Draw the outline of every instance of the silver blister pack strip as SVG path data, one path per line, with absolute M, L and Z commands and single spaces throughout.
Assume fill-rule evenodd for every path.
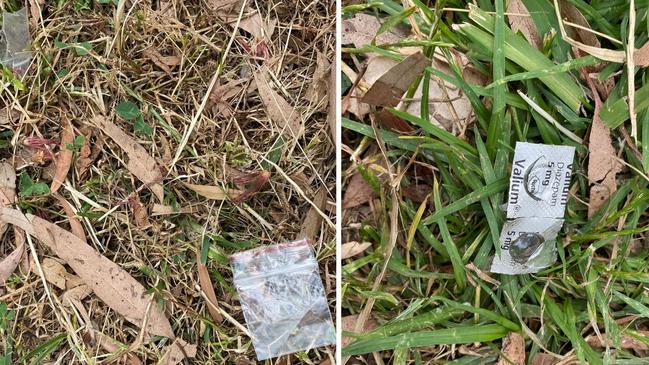
M 522 217 L 532 217 L 563 218 L 568 195 L 569 186 L 575 147 L 537 144 L 518 142 L 516 145 L 511 174 L 507 210 L 507 218 L 512 219 Z
M 491 272 L 506 274 L 518 274 L 535 273 L 549 266 L 556 261 L 556 238 L 562 226 L 567 201 L 575 147 L 537 144 L 518 142 L 515 148 L 507 207 L 507 218 L 500 235 L 501 255 L 493 257 L 490 267 Z

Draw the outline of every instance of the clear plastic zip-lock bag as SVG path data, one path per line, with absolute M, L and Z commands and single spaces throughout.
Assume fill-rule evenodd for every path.
M 29 50 L 31 40 L 29 30 L 29 23 L 26 8 L 23 7 L 22 9 L 12 13 L 6 12 L 2 13 L 2 28 L 0 32 L 0 63 L 11 68 L 17 74 L 24 74 L 31 60 L 31 53 Z
M 264 360 L 282 355 L 306 350 L 335 343 L 335 332 L 324 289 L 318 270 L 318 265 L 309 241 L 305 239 L 298 241 L 259 248 L 235 254 L 231 257 L 234 283 L 239 294 L 242 310 L 251 336 L 258 360 Z

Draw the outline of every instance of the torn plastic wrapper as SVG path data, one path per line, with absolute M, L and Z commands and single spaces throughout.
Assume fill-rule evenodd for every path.
M 31 53 L 29 49 L 31 41 L 30 39 L 28 18 L 26 8 L 22 8 L 21 10 L 11 13 L 6 12 L 2 14 L 2 30 L 0 33 L 0 63 L 5 66 L 9 67 L 17 74 L 24 74 L 28 67 L 31 60 Z
M 308 239 L 294 242 L 264 247 L 234 254 L 231 258 L 233 267 L 233 279 L 240 297 L 241 307 L 254 345 L 258 360 L 262 360 L 335 343 L 335 332 L 324 289 L 318 270 L 318 265 Z
M 518 274 L 535 273 L 549 266 L 556 261 L 556 238 L 563 224 L 563 218 L 567 201 L 575 148 L 572 147 L 525 143 L 518 142 L 516 146 L 511 175 L 507 209 L 507 219 L 500 234 L 501 255 L 493 256 L 489 271 L 504 274 Z

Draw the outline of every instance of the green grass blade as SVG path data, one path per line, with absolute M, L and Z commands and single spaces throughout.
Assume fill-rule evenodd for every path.
M 483 198 L 487 198 L 496 193 L 504 191 L 507 187 L 509 182 L 508 179 L 503 178 L 486 185 L 482 188 L 474 191 L 440 209 L 438 209 L 432 214 L 422 221 L 424 224 L 429 225 L 441 218 L 454 213 L 467 207 Z
M 461 309 L 450 307 L 441 307 L 422 314 L 416 315 L 411 318 L 383 325 L 365 334 L 353 336 L 362 339 L 369 339 L 386 337 L 408 332 L 412 332 L 430 328 L 434 325 L 450 320 L 455 317 L 466 312 Z
M 24 355 L 21 359 L 21 363 L 27 363 L 28 360 L 33 359 L 30 363 L 32 365 L 36 364 L 40 364 L 48 355 L 58 348 L 58 347 L 66 338 L 66 334 L 61 334 L 54 337 L 44 343 L 39 345 Z
M 614 291 L 613 294 L 618 298 L 623 301 L 628 305 L 639 313 L 642 317 L 649 318 L 649 308 L 638 301 L 625 295 L 620 293 L 621 292 Z
M 414 13 L 418 9 L 415 7 L 410 7 L 397 14 L 392 15 L 385 20 L 381 25 L 377 31 L 377 36 L 389 30 L 402 22 Z
M 520 36 L 509 29 L 506 26 L 504 30 L 505 43 L 504 53 L 507 58 L 520 66 L 527 71 L 534 71 L 546 69 L 553 67 L 554 63 Z M 584 97 L 583 91 L 580 85 L 575 82 L 567 73 L 560 73 L 541 77 L 540 80 L 545 84 L 562 100 L 574 111 L 578 111 Z M 490 33 L 485 32 L 469 24 L 462 24 L 458 29 L 471 40 L 481 44 L 484 48 L 488 49 L 493 43 L 493 37 L 488 33 L 494 34 L 495 21 L 493 17 L 474 6 L 470 6 L 470 10 L 469 17 L 481 27 Z
M 523 72 L 507 76 L 498 80 L 495 80 L 490 84 L 485 87 L 489 89 L 499 85 L 515 81 L 519 81 L 539 78 L 550 75 L 559 74 L 597 64 L 602 61 L 593 56 L 587 55 L 589 56 L 582 57 L 549 67 L 549 68 L 531 71 Z
M 629 107 L 626 98 L 619 98 L 612 101 L 613 95 L 603 105 L 600 112 L 600 117 L 606 126 L 612 129 L 616 128 L 630 118 Z M 635 109 L 637 113 L 645 112 L 649 106 L 649 84 L 646 84 L 635 91 Z
M 384 142 L 398 148 L 414 152 L 417 148 L 417 143 L 400 138 L 397 134 L 380 129 L 379 132 Z M 353 121 L 343 117 L 341 120 L 342 127 L 351 130 L 371 138 L 376 138 L 375 133 L 371 126 Z
M 454 241 L 448 229 L 445 216 L 441 216 L 434 221 L 438 225 L 443 241 L 450 258 L 457 286 L 458 291 L 462 291 L 466 286 L 466 273 L 463 260 Z M 441 209 L 441 203 L 439 191 L 439 186 L 437 180 L 434 181 L 433 194 L 434 202 L 436 210 Z
M 414 124 L 421 128 L 429 134 L 450 145 L 455 146 L 468 152 L 473 156 L 477 156 L 477 150 L 465 141 L 461 139 L 441 128 L 435 125 L 431 122 L 427 120 L 424 120 L 413 115 L 396 109 L 391 108 L 388 110 L 398 117 Z
M 495 0 L 496 16 L 494 22 L 494 35 L 492 65 L 493 73 L 493 81 L 498 82 L 505 77 L 505 58 L 504 49 L 505 40 L 504 7 L 503 0 Z M 505 97 L 506 85 L 501 83 L 493 88 L 493 98 L 492 111 L 487 133 L 486 147 L 490 156 L 494 156 L 496 147 L 500 136 L 501 124 L 504 119 L 505 109 Z
M 448 344 L 461 344 L 479 342 L 489 342 L 506 336 L 509 331 L 505 327 L 495 324 L 485 325 L 465 326 L 452 328 L 442 329 L 435 331 L 426 331 L 407 333 L 389 337 L 355 341 L 346 347 L 342 349 L 342 356 L 350 356 L 399 348 L 408 348 Z
M 451 300 L 445 297 L 437 296 L 431 296 L 430 299 L 440 301 L 449 306 L 454 308 L 461 309 L 467 312 L 478 314 L 493 321 L 502 326 L 512 331 L 517 332 L 521 330 L 520 326 L 506 318 L 499 315 L 494 312 L 484 308 L 473 307 L 473 306 L 466 304 L 459 303 Z

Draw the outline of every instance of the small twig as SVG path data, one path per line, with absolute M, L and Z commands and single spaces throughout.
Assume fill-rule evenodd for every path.
M 629 21 L 628 40 L 626 50 L 627 76 L 628 105 L 631 124 L 631 136 L 637 145 L 637 118 L 635 110 L 635 65 L 634 61 L 635 41 L 635 25 L 636 19 L 635 0 L 631 0 L 629 7 Z
M 642 161 L 642 154 L 639 150 L 636 144 L 634 143 L 624 125 L 620 125 L 617 129 L 618 131 L 623 137 L 626 143 L 631 149 L 635 156 L 639 161 Z
M 583 140 L 572 132 L 563 126 L 557 121 L 547 112 L 520 90 L 517 90 L 517 92 L 530 106 L 533 109 L 542 116 L 549 122 L 555 126 L 560 131 L 568 137 L 579 144 L 583 144 Z
M 357 87 L 361 81 L 364 75 L 367 70 L 367 63 L 363 63 L 359 71 L 356 75 L 356 77 L 353 83 L 347 92 L 347 96 L 346 94 L 341 101 L 341 106 L 348 105 L 353 93 L 353 92 Z M 346 110 L 341 111 L 344 113 L 345 111 Z

